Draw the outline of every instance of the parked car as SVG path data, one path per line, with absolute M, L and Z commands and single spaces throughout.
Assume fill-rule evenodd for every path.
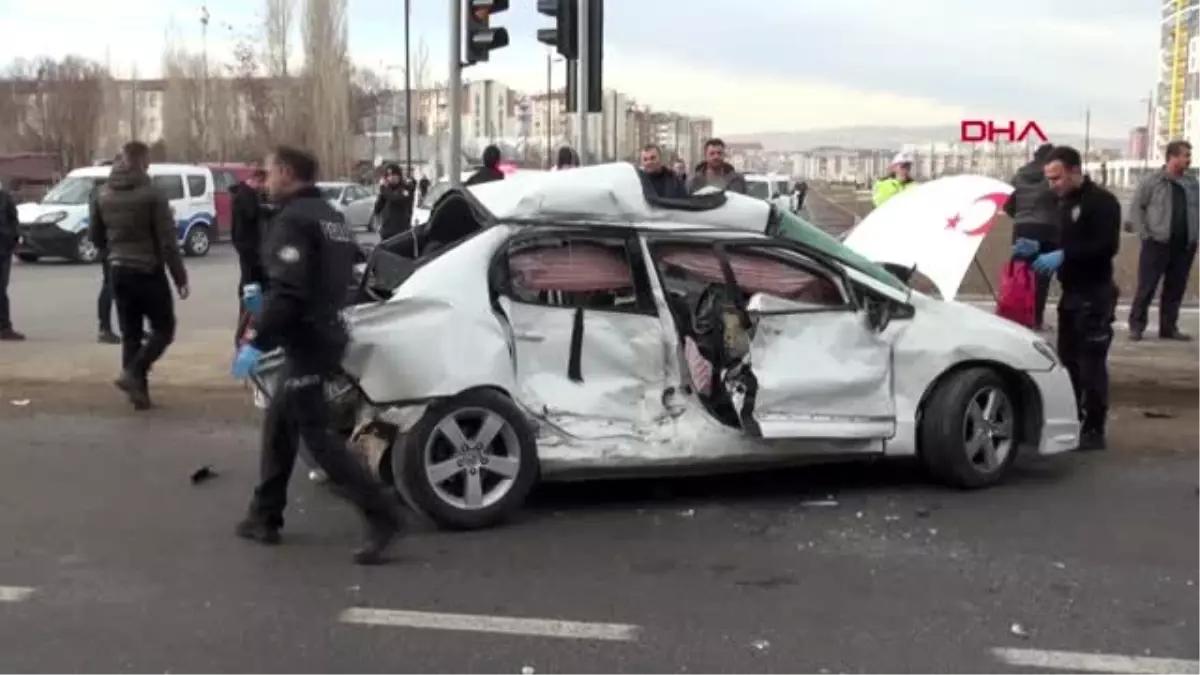
M 330 205 L 334 208 L 343 213 L 347 224 L 354 228 L 364 228 L 373 231 L 373 209 L 377 195 L 371 188 L 350 182 L 321 182 L 316 185 Z
M 94 190 L 106 182 L 112 166 L 93 166 L 73 170 L 37 203 L 25 203 L 18 206 L 20 240 L 16 255 L 22 262 L 35 262 L 42 258 L 53 257 L 88 263 L 97 262 L 100 253 L 87 236 L 89 202 Z M 208 168 L 191 165 L 169 164 L 150 164 L 148 171 L 151 181 L 167 198 L 176 221 L 179 244 L 187 256 L 205 256 L 210 250 L 216 209 L 213 173 Z
M 782 174 L 746 174 L 747 192 L 749 196 L 771 202 L 783 210 L 791 211 L 792 182 L 789 177 Z
M 228 239 L 231 235 L 232 221 L 232 190 L 240 183 L 250 178 L 257 167 L 249 164 L 227 163 L 204 165 L 212 172 L 215 186 L 214 199 L 217 224 L 214 233 L 214 240 Z
M 493 526 L 516 513 L 537 480 L 738 468 L 834 458 L 917 456 L 939 481 L 961 488 L 982 488 L 1004 480 L 1019 452 L 1047 455 L 1073 450 L 1080 438 L 1076 403 L 1067 373 L 1051 347 L 1036 333 L 969 305 L 922 295 L 880 265 L 791 214 L 755 198 L 720 192 L 675 201 L 648 197 L 633 166 L 616 164 L 511 177 L 506 181 L 450 190 L 434 205 L 429 222 L 375 247 L 365 271 L 360 302 L 344 312 L 352 337 L 341 377 L 327 391 L 350 445 L 415 508 L 446 528 Z M 928 266 L 944 295 L 952 298 L 978 245 L 979 231 L 999 209 L 991 194 L 1012 189 L 992 179 L 969 177 L 920 199 L 896 200 L 870 215 L 857 241 L 865 246 L 888 237 L 925 238 L 888 255 L 892 264 Z M 279 382 L 280 355 L 267 357 L 253 379 L 263 403 Z M 946 221 L 958 214 L 964 230 L 946 230 Z

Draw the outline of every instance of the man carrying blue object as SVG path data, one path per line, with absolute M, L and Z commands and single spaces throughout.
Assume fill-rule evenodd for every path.
M 361 464 L 354 459 L 332 428 L 330 407 L 325 395 L 327 381 L 337 372 L 349 339 L 338 313 L 352 276 L 357 245 L 342 216 L 323 199 L 315 184 L 318 162 L 305 151 L 281 147 L 269 158 L 267 184 L 271 197 L 280 207 L 267 237 L 265 260 L 268 284 L 265 296 L 251 284 L 242 291 L 246 308 L 257 316 L 255 337 L 237 351 L 231 373 L 240 380 L 250 376 L 264 352 L 281 346 L 285 355 L 284 373 L 271 398 L 264 422 L 260 485 L 256 489 L 247 517 L 236 527 L 238 536 L 265 544 L 279 543 L 287 489 L 302 439 L 313 460 L 360 513 L 367 527 L 366 541 L 353 557 L 358 564 L 378 564 L 400 528 L 396 506 Z
M 1082 174 L 1082 157 L 1073 147 L 1061 146 L 1053 149 L 1046 159 L 1045 174 L 1053 191 L 1057 194 L 1061 229 L 1061 248 L 1040 254 L 1038 242 L 1026 238 L 1018 239 L 1013 248 L 1014 257 L 1032 257 L 1033 270 L 1042 276 L 1057 273 L 1062 290 L 1058 312 L 1058 355 L 1069 374 L 1079 406 L 1082 425 L 1081 450 L 1104 450 L 1109 385 L 1107 359 L 1113 336 L 1112 324 L 1118 292 L 1114 281 L 1113 260 L 1119 249 L 1121 218 L 1121 205 L 1115 197 Z

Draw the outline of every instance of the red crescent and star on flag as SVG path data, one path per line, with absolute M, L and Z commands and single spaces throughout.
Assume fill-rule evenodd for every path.
M 989 203 L 993 206 L 993 212 L 981 225 L 969 230 L 959 230 L 963 234 L 970 237 L 984 235 L 991 229 L 996 215 L 1003 207 L 1010 196 L 1005 193 L 990 193 L 980 197 L 963 209 L 948 218 L 945 230 L 957 230 L 962 218 L 963 212 L 970 210 L 978 204 Z

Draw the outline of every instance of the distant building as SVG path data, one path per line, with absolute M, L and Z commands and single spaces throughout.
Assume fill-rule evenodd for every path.
M 1130 131 L 1128 147 L 1126 151 L 1126 156 L 1131 159 L 1138 160 L 1147 160 L 1150 146 L 1148 129 L 1144 126 L 1139 126 L 1134 128 Z

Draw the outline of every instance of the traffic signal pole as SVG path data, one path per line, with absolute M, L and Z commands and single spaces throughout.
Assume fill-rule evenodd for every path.
M 588 65 L 590 61 L 589 10 L 589 4 L 591 0 L 578 0 L 578 34 L 579 56 L 577 87 L 575 93 L 579 99 L 577 107 L 578 113 L 577 148 L 581 165 L 587 165 L 589 153 L 588 138 L 588 124 L 590 117 L 588 110 L 589 70 Z
M 463 4 L 457 0 L 451 0 L 450 4 L 450 53 L 448 90 L 449 138 L 448 178 L 451 186 L 461 185 L 462 161 L 462 60 Z

